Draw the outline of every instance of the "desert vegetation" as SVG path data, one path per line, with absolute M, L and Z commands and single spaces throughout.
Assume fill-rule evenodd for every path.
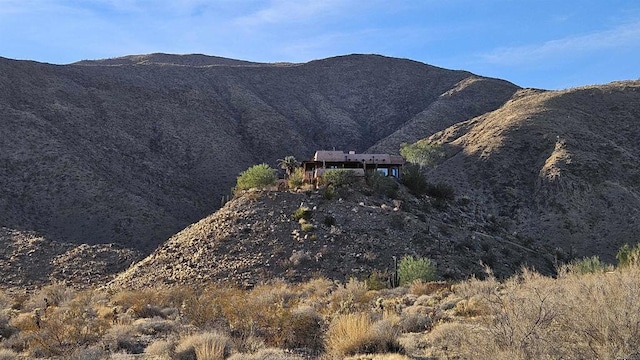
M 400 263 L 402 286 L 393 288 L 366 280 L 352 279 L 344 283 L 318 278 L 297 285 L 277 280 L 248 289 L 219 285 L 199 287 L 168 286 L 131 290 L 108 288 L 78 290 L 59 284 L 52 284 L 31 292 L 8 290 L 0 292 L 0 359 L 48 358 L 55 359 L 363 359 L 588 359 L 611 359 L 632 358 L 640 348 L 640 302 L 639 268 L 635 263 L 599 266 L 594 257 L 560 266 L 557 277 L 548 277 L 526 268 L 510 278 L 498 281 L 488 268 L 485 279 L 473 278 L 455 283 L 428 281 L 432 270 L 428 259 L 406 257 Z M 624 247 L 619 254 L 637 256 L 636 247 Z
M 237 178 L 235 190 L 237 191 L 241 190 L 245 190 L 253 188 L 263 188 L 267 186 L 272 185 L 276 182 L 277 178 L 275 169 L 271 168 L 268 164 L 263 163 L 256 165 L 250 167 L 241 173 Z

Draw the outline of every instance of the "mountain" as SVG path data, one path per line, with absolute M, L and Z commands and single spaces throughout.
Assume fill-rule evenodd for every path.
M 558 91 L 520 90 L 499 109 L 456 124 L 429 137 L 428 141 L 442 144 L 445 154 L 437 166 L 426 173 L 430 181 L 448 184 L 454 188 L 459 199 L 444 204 L 431 197 L 415 197 L 403 192 L 393 200 L 372 195 L 374 191 L 361 184 L 342 194 L 338 201 L 324 198 L 318 190 L 304 193 L 252 192 L 239 197 L 220 210 L 176 234 L 149 256 L 118 276 L 111 285 L 118 287 L 139 287 L 154 281 L 162 283 L 204 283 L 212 281 L 248 284 L 275 278 L 301 281 L 317 275 L 346 281 L 349 276 L 365 277 L 377 271 L 387 273 L 393 270 L 393 259 L 408 255 L 426 256 L 436 261 L 440 277 L 454 279 L 483 274 L 482 264 L 490 266 L 498 276 L 510 276 L 522 266 L 531 266 L 543 273 L 554 273 L 554 267 L 577 257 L 598 255 L 607 262 L 614 262 L 617 250 L 625 243 L 636 243 L 640 225 L 640 83 L 636 81 Z M 314 209 L 309 222 L 315 226 L 309 233 L 303 232 L 293 216 L 300 205 Z M 402 128 L 381 143 L 402 134 Z M 405 125 L 411 129 L 418 121 Z
M 279 205 L 236 199 L 217 213 L 222 197 L 229 194 L 238 173 L 257 162 L 273 165 L 288 154 L 306 160 L 319 148 L 397 153 L 401 143 L 425 139 L 442 144 L 446 154 L 435 168 L 426 170 L 429 181 L 452 185 L 458 199 L 443 206 L 429 198 L 404 197 L 399 212 L 380 215 L 381 227 L 371 230 L 371 248 L 347 224 L 366 219 L 344 217 L 343 235 L 334 241 L 356 244 L 378 258 L 363 265 L 349 257 L 360 253 L 321 242 L 332 237 L 331 228 L 319 226 L 317 245 L 299 249 L 288 242 L 281 254 L 287 262 L 298 249 L 315 258 L 324 244 L 333 249 L 329 267 L 286 268 L 281 266 L 262 270 L 264 275 L 296 278 L 315 272 L 339 277 L 388 267 L 390 256 L 412 253 L 436 258 L 442 276 L 457 278 L 480 272 L 479 260 L 492 263 L 504 275 L 524 263 L 551 270 L 549 263 L 598 254 L 610 262 L 621 244 L 638 242 L 639 172 L 638 81 L 631 81 L 559 91 L 523 89 L 503 80 L 480 77 L 469 72 L 448 70 L 409 60 L 373 55 L 349 55 L 297 64 L 282 63 L 266 64 L 202 55 L 151 54 L 56 65 L 0 58 L 0 244 L 0 267 L 12 277 L 3 277 L 3 284 L 32 285 L 53 279 L 89 282 L 109 278 L 137 260 L 152 255 L 125 273 L 130 274 L 152 263 L 163 269 L 166 282 L 177 281 L 185 274 L 207 274 L 210 279 L 252 282 L 244 273 L 256 273 L 276 239 L 263 230 L 291 238 L 290 204 L 272 225 L 254 206 L 277 209 Z M 317 226 L 329 212 L 394 205 L 357 191 L 344 199 L 347 205 L 318 204 Z M 216 259 L 224 265 L 218 270 L 189 266 L 172 275 L 169 269 L 183 268 L 194 251 L 203 259 Z M 406 230 L 394 230 L 393 249 L 384 247 L 389 235 L 382 227 L 402 223 Z M 276 194 L 274 198 L 298 203 L 300 194 Z M 233 249 L 224 241 L 239 240 L 243 247 Z M 441 249 L 415 239 L 438 240 Z M 234 263 L 234 257 L 252 259 L 252 264 Z M 222 261 L 219 254 L 223 251 L 238 251 Z M 169 250 L 182 254 L 181 259 L 166 255 Z M 122 274 L 123 285 L 132 281 Z
M 456 190 L 481 203 L 505 227 L 530 243 L 543 244 L 565 256 L 598 256 L 609 262 L 615 262 L 615 253 L 625 243 L 636 244 L 640 239 L 640 117 L 640 81 L 629 81 L 560 91 L 521 90 L 500 109 L 455 125 L 430 137 L 429 140 L 443 144 L 448 155 L 428 176 L 435 181 L 444 181 L 455 186 Z
M 422 116 L 467 82 L 489 82 L 497 97 L 477 99 L 478 106 L 447 107 L 443 112 L 456 110 L 451 119 L 468 119 L 499 107 L 519 88 L 505 81 L 485 79 L 464 71 L 452 71 L 409 60 L 372 55 L 350 55 L 298 64 L 261 64 L 201 55 L 181 55 L 154 54 L 64 65 L 54 65 L 0 58 L 0 224 L 8 233 L 25 235 L 0 239 L 4 243 L 36 236 L 62 244 L 91 245 L 116 244 L 146 255 L 179 230 L 219 208 L 222 195 L 228 194 L 238 173 L 255 163 L 266 162 L 275 166 L 278 159 L 291 154 L 300 159 L 310 158 L 315 150 L 332 148 L 364 151 Z M 459 96 L 456 101 L 467 103 L 476 101 Z M 431 130 L 444 129 L 451 122 L 444 122 Z

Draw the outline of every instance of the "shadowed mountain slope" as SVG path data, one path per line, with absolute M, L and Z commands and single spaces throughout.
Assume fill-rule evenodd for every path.
M 631 81 L 553 92 L 522 90 L 500 109 L 471 120 L 457 124 L 429 138 L 446 145 L 447 157 L 429 175 L 435 181 L 441 180 L 455 185 L 458 192 L 465 194 L 484 205 L 487 211 L 512 232 L 532 243 L 545 244 L 549 249 L 557 248 L 560 256 L 584 256 L 599 255 L 607 261 L 614 262 L 617 250 L 625 243 L 633 244 L 639 241 L 640 221 L 640 81 Z
M 147 253 L 180 229 L 210 213 L 219 206 L 221 196 L 229 193 L 239 172 L 256 163 L 267 162 L 275 166 L 276 159 L 292 154 L 300 159 L 308 158 L 318 149 L 366 150 L 409 124 L 425 122 L 421 118 L 451 93 L 465 93 L 466 83 L 486 83 L 488 93 L 500 95 L 486 102 L 487 93 L 468 92 L 469 96 L 482 96 L 477 106 L 447 107 L 439 113 L 448 119 L 467 119 L 495 109 L 519 88 L 507 82 L 483 79 L 464 71 L 451 71 L 412 61 L 373 55 L 351 55 L 297 64 L 258 64 L 201 55 L 153 54 L 60 66 L 0 58 L 0 225 L 9 233 L 24 232 L 25 236 L 15 236 L 11 239 L 29 238 L 31 233 L 61 244 L 118 244 Z M 393 144 L 430 134 L 449 125 L 449 120 L 429 127 L 425 134 L 412 127 L 409 135 L 394 135 Z M 476 104 L 476 100 L 460 98 L 460 103 Z M 2 237 L 2 243 L 14 240 Z

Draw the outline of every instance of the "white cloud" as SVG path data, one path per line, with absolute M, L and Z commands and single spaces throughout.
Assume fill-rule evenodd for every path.
M 514 47 L 500 48 L 488 53 L 482 54 L 481 57 L 484 61 L 492 64 L 507 65 L 517 65 L 535 62 L 552 58 L 576 56 L 597 51 L 615 48 L 636 48 L 640 47 L 640 22 L 625 24 L 612 29 L 579 36 L 573 36 L 555 40 L 548 41 L 542 44 Z

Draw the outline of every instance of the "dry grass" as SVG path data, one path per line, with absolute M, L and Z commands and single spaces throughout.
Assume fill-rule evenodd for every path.
M 434 345 L 432 349 L 444 356 L 461 356 L 465 358 L 484 358 L 537 359 L 556 358 L 577 359 L 586 358 L 611 359 L 628 358 L 640 350 L 640 340 L 636 335 L 640 330 L 640 305 L 636 300 L 640 294 L 640 285 L 637 280 L 640 272 L 637 268 L 606 273 L 586 274 L 567 274 L 557 280 L 527 270 L 501 284 L 492 279 L 485 281 L 472 280 L 461 286 L 460 291 L 471 297 L 458 303 L 454 311 L 463 316 L 483 315 L 471 323 L 444 324 L 435 328 L 429 335 Z
M 189 336 L 181 340 L 175 349 L 175 360 L 222 360 L 228 358 L 231 354 L 231 342 L 228 336 L 215 332 L 207 332 Z
M 335 357 L 341 357 L 350 355 L 393 352 L 399 350 L 399 346 L 396 340 L 397 334 L 391 325 L 384 321 L 374 322 L 368 313 L 351 313 L 337 316 L 331 323 L 327 333 L 326 347 L 328 352 Z
M 4 297 L 0 311 L 7 336 L 0 342 L 9 359 L 51 357 L 98 359 L 108 357 L 131 358 L 142 351 L 147 359 L 217 359 L 296 360 L 300 357 L 284 350 L 303 350 L 313 358 L 400 359 L 420 357 L 472 359 L 608 359 L 629 358 L 640 350 L 640 282 L 640 269 L 632 267 L 608 272 L 586 273 L 564 272 L 557 278 L 550 278 L 525 269 L 519 275 L 500 282 L 489 274 L 485 280 L 472 279 L 454 284 L 428 285 L 414 282 L 411 287 L 370 291 L 363 282 L 352 280 L 343 285 L 324 279 L 317 279 L 304 284 L 292 285 L 280 281 L 259 285 L 249 290 L 224 287 L 214 287 L 197 290 L 162 290 L 146 299 L 135 292 L 113 294 L 110 298 L 97 291 L 70 291 L 58 288 L 60 294 L 74 294 L 46 308 L 31 309 L 32 305 L 18 310 L 11 307 L 15 299 Z M 109 318 L 107 309 L 116 308 L 131 318 L 125 323 Z M 135 312 L 145 306 L 159 309 L 163 316 L 147 318 L 145 311 Z M 23 303 L 36 304 L 42 301 L 44 292 L 37 291 Z M 147 289 L 140 294 L 152 294 L 153 290 Z

